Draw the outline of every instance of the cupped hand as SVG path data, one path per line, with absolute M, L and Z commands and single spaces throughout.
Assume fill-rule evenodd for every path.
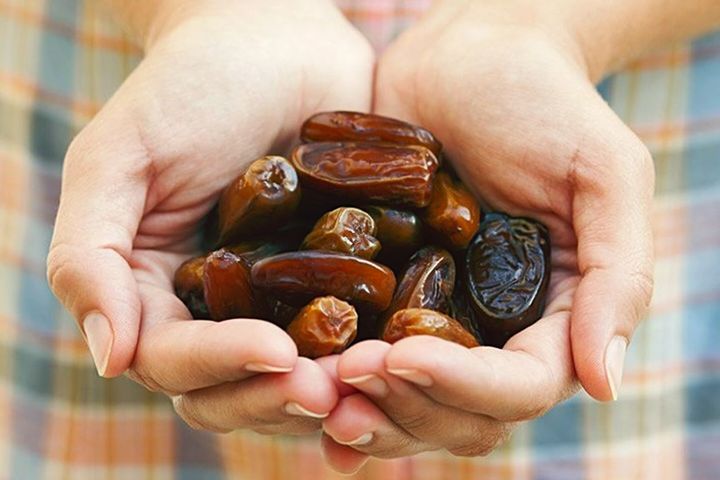
M 442 448 L 459 455 L 485 454 L 506 437 L 515 422 L 537 417 L 576 391 L 578 381 L 590 395 L 602 401 L 617 398 L 626 347 L 650 300 L 652 285 L 652 242 L 649 216 L 654 182 L 653 162 L 646 148 L 599 96 L 587 71 L 584 54 L 569 27 L 535 2 L 461 2 L 436 2 L 425 17 L 397 40 L 382 57 L 377 71 L 375 109 L 378 113 L 405 119 L 430 129 L 444 143 L 446 155 L 486 208 L 535 218 L 550 227 L 552 245 L 552 274 L 547 309 L 539 322 L 512 338 L 502 350 L 483 346 L 469 350 L 431 337 L 408 338 L 391 346 L 381 342 L 362 342 L 342 355 L 337 366 L 338 377 L 363 392 L 344 397 L 324 424 L 326 457 L 341 470 L 352 470 L 364 459 L 360 453 L 392 458 Z
M 146 57 L 97 116 L 73 141 L 65 160 L 61 200 L 48 261 L 48 278 L 53 291 L 80 323 L 100 374 L 109 377 L 125 373 L 148 388 L 172 395 L 177 412 L 192 426 L 219 431 L 248 427 L 266 433 L 300 433 L 315 430 L 337 401 L 337 389 L 318 363 L 299 358 L 293 342 L 282 330 L 264 321 L 239 318 L 223 322 L 191 321 L 189 312 L 173 294 L 172 279 L 175 268 L 195 250 L 197 227 L 213 205 L 222 189 L 253 160 L 271 151 L 282 150 L 296 134 L 302 119 L 319 110 L 342 109 L 367 110 L 370 106 L 373 54 L 365 40 L 350 26 L 329 0 L 313 0 L 308 2 L 251 0 L 242 2 L 184 2 L 184 8 L 172 10 L 172 21 L 160 23 Z

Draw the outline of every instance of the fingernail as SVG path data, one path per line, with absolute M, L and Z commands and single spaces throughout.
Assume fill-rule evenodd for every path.
M 369 374 L 363 376 L 341 379 L 344 382 L 352 385 L 366 393 L 379 397 L 385 397 L 390 389 L 385 381 L 377 375 L 373 374 Z
M 245 370 L 253 372 L 268 373 L 285 373 L 290 372 L 294 369 L 291 367 L 284 367 L 274 366 L 262 363 L 250 362 L 244 366 Z
M 353 440 L 347 441 L 343 441 L 335 439 L 336 442 L 343 445 L 352 446 L 356 446 L 365 445 L 371 442 L 373 438 L 373 433 L 369 432 L 360 436 Z
M 107 368 L 113 343 L 113 332 L 108 319 L 103 315 L 97 312 L 94 312 L 87 315 L 83 321 L 82 326 L 87 342 L 90 351 L 99 375 L 104 377 Z
M 416 384 L 423 387 L 430 387 L 433 383 L 433 379 L 427 374 L 414 369 L 388 369 L 388 372 L 403 379 Z
M 611 391 L 613 400 L 617 400 L 618 396 L 618 391 L 621 385 L 623 372 L 624 362 L 627 346 L 627 340 L 621 336 L 614 336 L 608 344 L 605 354 L 605 366 L 606 374 Z
M 319 413 L 313 412 L 305 408 L 299 404 L 295 402 L 290 402 L 285 405 L 285 413 L 296 416 L 303 416 L 320 419 L 325 418 L 330 414 L 328 413 Z

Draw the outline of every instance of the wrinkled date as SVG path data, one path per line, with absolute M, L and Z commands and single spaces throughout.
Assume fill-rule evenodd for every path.
M 331 211 L 322 216 L 308 236 L 304 240 L 301 246 L 302 250 L 319 250 L 334 251 L 367 259 L 375 258 L 381 247 L 380 241 L 373 236 L 376 232 L 375 222 L 369 214 L 356 208 L 342 207 Z
M 320 296 L 330 295 L 352 303 L 360 311 L 372 313 L 385 310 L 390 304 L 396 284 L 395 276 L 391 270 L 379 264 L 359 258 L 333 252 L 311 251 L 302 251 L 282 254 L 264 259 L 256 263 L 252 268 L 251 276 L 253 285 L 273 295 L 283 302 L 292 305 L 302 305 L 310 299 Z
M 430 335 L 454 342 L 469 348 L 480 346 L 473 335 L 463 328 L 459 322 L 448 316 L 432 310 L 417 308 L 411 308 L 398 311 L 389 319 L 381 338 L 388 343 L 394 343 L 404 338 L 419 335 Z
M 250 264 L 240 256 L 226 250 L 222 249 L 210 254 L 205 261 L 204 270 L 204 297 L 211 318 L 215 320 L 223 320 L 233 318 L 254 318 L 259 316 L 258 303 L 255 297 L 250 280 Z
M 387 143 L 399 145 L 420 145 L 426 147 L 439 157 L 442 147 L 439 141 L 426 129 L 395 119 L 372 114 L 342 111 L 324 112 L 314 115 L 305 121 L 301 129 L 301 138 L 304 143 L 326 141 L 354 141 Z
M 432 181 L 438 166 L 438 160 L 430 150 L 421 146 L 399 146 L 380 144 L 323 142 L 300 145 L 293 152 L 291 158 L 303 185 L 323 193 L 341 196 L 352 202 L 371 203 L 376 202 L 384 204 L 424 207 L 429 203 L 432 190 Z
M 455 263 L 452 256 L 445 250 L 435 247 L 425 247 L 414 254 L 409 261 L 405 271 L 402 275 L 391 304 L 385 313 L 387 319 L 399 310 L 411 308 L 431 309 L 443 313 L 448 313 L 455 283 L 456 272 Z
M 186 261 L 176 270 L 174 278 L 174 289 L 177 297 L 181 299 L 191 313 L 194 318 L 208 318 L 209 314 L 204 297 L 203 277 L 205 261 L 205 255 L 192 258 Z
M 460 181 L 454 179 L 448 172 L 438 172 L 435 178 L 430 202 L 423 214 L 423 220 L 432 233 L 431 237 L 451 250 L 460 250 L 466 248 L 477 231 L 480 223 L 481 213 L 479 205 L 472 194 Z
M 341 352 L 351 343 L 357 334 L 358 316 L 354 308 L 348 303 L 331 296 L 327 296 L 315 299 L 301 310 L 288 326 L 287 331 L 296 344 L 300 355 L 310 358 L 315 358 Z
M 223 244 L 239 240 L 252 234 L 265 232 L 284 224 L 293 215 L 300 201 L 300 189 L 297 175 L 291 164 L 283 157 L 269 156 L 253 162 L 245 173 L 228 186 L 220 198 L 218 206 L 219 242 Z
M 486 215 L 467 252 L 466 258 L 467 286 L 472 304 L 477 314 L 478 325 L 484 340 L 491 345 L 501 347 L 513 335 L 537 321 L 541 317 L 550 276 L 550 241 L 548 231 L 542 224 L 527 218 L 514 218 L 498 212 Z

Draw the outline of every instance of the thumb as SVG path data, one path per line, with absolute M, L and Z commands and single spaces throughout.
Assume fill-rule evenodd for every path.
M 653 161 L 643 144 L 612 114 L 612 132 L 603 132 L 595 138 L 612 139 L 612 147 L 591 148 L 576 154 L 568 175 L 568 179 L 574 191 L 573 202 L 573 222 L 578 240 L 578 266 L 581 277 L 574 299 L 571 320 L 571 339 L 575 366 L 578 377 L 586 391 L 598 400 L 616 400 L 621 383 L 626 350 L 633 331 L 644 316 L 652 295 L 653 254 L 650 212 L 654 182 Z
M 138 333 L 141 309 L 137 285 L 128 262 L 132 251 L 133 241 L 142 215 L 148 187 L 149 159 L 138 132 L 131 121 L 124 121 L 113 115 L 110 107 L 106 107 L 72 142 L 65 159 L 60 203 L 47 263 L 48 281 L 54 293 L 77 320 L 87 342 L 99 374 L 108 377 L 117 376 L 128 368 L 133 359 Z

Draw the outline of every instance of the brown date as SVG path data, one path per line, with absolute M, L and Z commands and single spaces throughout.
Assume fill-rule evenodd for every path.
M 212 320 L 221 320 L 246 317 L 254 318 L 259 316 L 258 305 L 250 282 L 250 263 L 238 255 L 224 249 L 220 249 L 208 255 L 204 267 L 204 291 L 205 301 Z
M 408 252 L 408 256 L 422 246 L 423 242 L 422 224 L 418 216 L 414 212 L 379 206 L 368 206 L 362 208 L 374 219 L 377 230 L 376 236 L 385 251 L 396 252 Z
M 330 295 L 352 303 L 359 311 L 372 313 L 384 310 L 389 306 L 396 284 L 395 276 L 388 268 L 370 261 L 334 252 L 310 251 L 302 251 L 282 254 L 261 260 L 253 266 L 251 276 L 253 285 L 274 296 L 287 304 L 299 306 L 318 296 Z
M 357 334 L 358 316 L 353 306 L 332 296 L 327 296 L 314 299 L 300 311 L 287 328 L 287 332 L 297 346 L 299 355 L 310 358 L 316 358 L 336 353 L 341 353 L 353 340 Z
M 174 277 L 174 289 L 177 297 L 181 299 L 191 313 L 194 318 L 209 318 L 209 314 L 204 297 L 203 277 L 205 260 L 205 256 L 203 255 L 186 260 L 176 271 Z
M 430 335 L 454 342 L 469 348 L 480 346 L 473 335 L 463 328 L 459 322 L 448 316 L 432 310 L 417 308 L 411 308 L 398 311 L 390 318 L 383 332 L 382 339 L 389 343 L 394 343 L 406 337 L 418 335 Z
M 367 213 L 359 209 L 348 207 L 343 207 L 328 212 L 319 219 L 310 233 L 304 240 L 301 246 L 301 250 L 317 250 L 334 251 L 370 260 L 376 256 L 381 247 L 380 242 L 375 238 L 376 228 L 373 218 Z
M 253 162 L 245 173 L 233 181 L 222 193 L 218 206 L 219 244 L 226 244 L 254 234 L 266 232 L 282 225 L 293 215 L 300 201 L 300 188 L 297 174 L 291 164 L 285 158 L 274 156 L 267 156 Z
M 343 111 L 318 113 L 307 119 L 301 127 L 301 138 L 303 142 L 334 141 L 353 141 L 389 143 L 399 145 L 421 145 L 431 150 L 438 158 L 443 146 L 427 129 L 395 119 L 373 114 Z
M 541 317 L 550 276 L 550 238 L 545 226 L 531 219 L 511 217 L 500 213 L 486 214 L 466 254 L 466 278 L 469 297 L 477 315 L 478 325 L 483 338 L 489 345 L 501 347 L 516 333 L 532 324 Z
M 455 179 L 447 172 L 441 171 L 436 174 L 430 203 L 423 212 L 423 220 L 432 233 L 431 237 L 451 250 L 460 250 L 466 248 L 479 228 L 481 216 L 481 210 L 474 196 L 459 180 Z
M 417 252 L 411 257 L 395 292 L 390 306 L 385 313 L 385 319 L 389 318 L 399 310 L 414 308 L 430 309 L 444 313 L 449 313 L 456 275 L 456 269 L 453 257 L 445 250 L 435 247 L 425 247 Z
M 292 152 L 291 160 L 304 186 L 322 193 L 340 196 L 350 202 L 375 203 L 424 207 L 429 203 L 432 190 L 432 181 L 438 166 L 438 160 L 430 150 L 421 146 L 399 146 L 380 144 L 323 142 L 300 145 Z

